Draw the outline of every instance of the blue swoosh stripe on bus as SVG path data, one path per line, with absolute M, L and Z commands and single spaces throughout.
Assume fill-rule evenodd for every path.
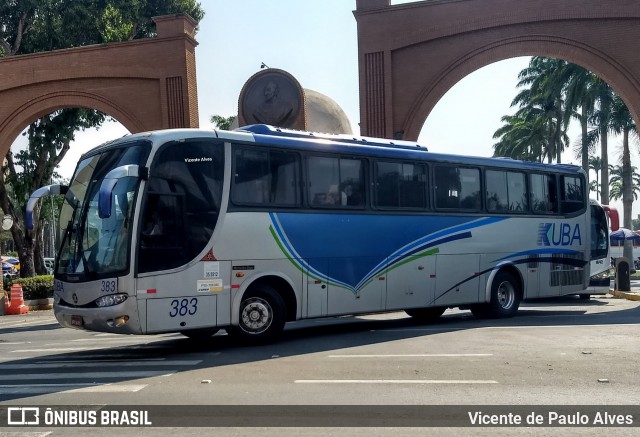
M 290 254 L 292 259 L 296 260 L 301 266 L 304 269 L 323 280 L 336 284 L 355 291 L 352 286 L 349 285 L 330 277 L 326 274 L 321 272 L 314 268 L 301 257 L 295 250 L 284 232 L 278 219 L 276 213 L 269 213 L 274 229 L 280 238 L 280 240 Z
M 402 254 L 413 246 L 424 244 L 424 242 L 437 238 L 440 236 L 448 235 L 460 231 L 472 229 L 483 226 L 499 222 L 508 219 L 505 217 L 489 217 L 472 221 L 464 224 L 441 230 L 425 236 L 413 242 L 391 254 L 388 258 L 393 259 L 397 253 L 402 252 L 397 256 L 402 256 Z
M 484 218 L 460 225 L 455 226 L 435 232 L 420 238 L 395 251 L 375 267 L 372 271 L 373 273 L 369 277 L 373 276 L 382 270 L 420 251 L 424 250 L 437 244 L 441 244 L 463 238 L 469 238 L 472 234 L 466 233 L 462 237 L 453 238 L 450 234 L 458 231 L 476 228 L 501 221 L 505 220 L 508 218 L 496 217 L 494 218 Z M 434 242 L 432 239 L 445 235 L 445 238 Z M 367 279 L 366 276 L 361 282 Z
M 432 247 L 454 241 L 473 237 L 470 231 L 458 234 L 448 236 L 428 243 L 422 246 L 416 248 L 409 252 L 397 257 L 392 261 L 385 263 L 379 268 L 363 278 L 356 286 L 357 289 L 371 278 L 375 276 L 385 269 L 392 267 L 395 263 L 401 262 L 405 259 L 415 254 Z
M 292 258 L 311 273 L 318 277 L 349 289 L 355 290 L 385 268 L 430 247 L 470 236 L 467 232 L 454 236 L 450 234 L 475 228 L 508 219 L 503 217 L 473 219 L 457 216 L 448 217 L 444 216 L 432 217 L 427 220 L 417 216 L 368 216 L 344 214 L 333 215 L 319 214 L 307 216 L 307 220 L 300 222 L 300 214 L 269 213 L 275 231 L 286 250 L 290 253 Z M 361 258 L 359 265 L 333 264 L 333 271 L 349 281 L 346 282 L 321 271 L 310 262 L 315 258 L 321 259 L 335 257 L 352 257 L 349 252 L 353 252 L 353 245 L 342 244 L 350 240 L 353 242 L 353 233 L 357 243 L 369 243 L 368 247 L 361 246 L 362 251 L 373 254 L 369 257 Z M 298 246 L 290 240 L 289 232 L 285 231 L 288 227 L 295 231 L 299 243 L 314 251 L 308 254 L 298 253 Z M 336 235 L 333 228 L 339 223 L 347 223 L 346 235 Z M 415 239 L 394 250 L 392 246 L 394 242 L 402 244 L 400 239 L 410 237 L 413 232 Z M 316 244 L 310 244 L 308 229 L 311 225 L 316 232 Z M 401 232 L 389 234 L 384 232 L 389 226 L 389 222 Z M 376 265 L 366 265 L 377 258 Z M 387 248 L 379 244 L 385 240 Z M 383 239 L 372 237 L 370 235 L 385 237 Z M 281 219 L 285 219 L 288 223 L 283 223 Z M 419 233 L 427 231 L 427 235 Z M 386 251 L 391 249 L 391 255 Z
M 269 213 L 274 229 L 280 238 L 281 243 L 283 244 L 289 253 L 292 259 L 294 259 L 304 267 L 311 271 L 312 269 L 308 268 L 305 263 L 303 258 L 298 254 L 292 246 L 283 230 L 276 214 L 274 213 Z M 313 273 L 322 278 L 326 275 L 319 272 L 314 270 Z

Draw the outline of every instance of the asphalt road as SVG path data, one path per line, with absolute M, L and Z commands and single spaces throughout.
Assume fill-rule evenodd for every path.
M 91 428 L 91 435 L 220 435 L 510 435 L 514 434 L 543 435 L 636 435 L 639 428 L 520 428 L 509 427 L 419 428 L 373 426 L 361 427 L 362 404 L 369 415 L 396 417 L 405 405 L 408 419 L 416 415 L 412 406 L 434 406 L 422 412 L 436 418 L 459 414 L 456 405 L 477 406 L 469 410 L 491 410 L 491 406 L 502 405 L 504 414 L 534 408 L 549 415 L 550 406 L 565 405 L 577 413 L 582 406 L 640 405 L 640 373 L 638 367 L 640 328 L 640 302 L 600 297 L 586 302 L 571 298 L 524 303 L 517 317 L 505 320 L 477 320 L 466 311 L 448 310 L 438 323 L 422 325 L 401 313 L 304 321 L 288 325 L 281 342 L 258 347 L 238 347 L 225 335 L 217 335 L 204 345 L 175 334 L 155 336 L 118 336 L 59 328 L 50 312 L 0 317 L 0 407 L 46 406 L 131 406 L 142 409 L 156 405 L 182 406 L 165 411 L 198 413 L 198 406 L 219 405 L 221 411 L 237 411 L 240 422 L 226 428 Z M 87 435 L 87 428 L 5 427 L 0 422 L 0 436 L 27 435 Z M 278 417 L 278 411 L 250 406 L 296 406 L 301 416 L 315 410 L 323 413 L 305 423 L 284 416 L 286 428 L 270 427 L 269 416 Z M 334 412 L 325 406 L 351 405 Z M 634 422 L 640 424 L 640 413 Z

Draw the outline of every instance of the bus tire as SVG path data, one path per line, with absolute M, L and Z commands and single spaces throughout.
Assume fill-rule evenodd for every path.
M 447 307 L 429 307 L 425 308 L 421 308 L 405 309 L 405 313 L 411 317 L 419 321 L 429 322 L 438 319 L 445 311 Z
M 280 295 L 271 287 L 264 285 L 259 285 L 248 290 L 243 297 L 239 310 L 239 324 L 231 329 L 231 333 L 244 341 L 251 343 L 266 343 L 275 340 L 283 330 L 285 322 L 285 306 L 284 301 Z
M 505 271 L 500 271 L 495 276 L 492 283 L 491 294 L 491 301 L 488 303 L 475 305 L 471 306 L 471 311 L 477 318 L 503 318 L 512 317 L 518 310 L 520 304 L 522 293 L 519 283 L 515 277 L 510 273 Z
M 217 328 L 206 328 L 202 329 L 197 329 L 182 331 L 179 333 L 192 340 L 198 340 L 200 341 L 209 339 L 216 334 L 220 330 Z

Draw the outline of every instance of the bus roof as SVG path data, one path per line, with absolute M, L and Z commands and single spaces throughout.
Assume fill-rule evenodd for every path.
M 538 170 L 575 173 L 584 172 L 580 166 L 569 164 L 549 164 L 518 160 L 501 157 L 482 157 L 429 152 L 426 148 L 414 142 L 364 137 L 341 134 L 327 134 L 276 128 L 268 125 L 250 125 L 231 131 L 198 129 L 190 128 L 158 130 L 128 135 L 105 143 L 85 153 L 81 158 L 94 154 L 105 148 L 116 147 L 123 143 L 143 139 L 163 142 L 196 137 L 211 137 L 247 143 L 256 143 L 304 151 L 318 151 L 384 157 L 409 160 L 424 160 L 455 163 L 465 165 L 478 165 L 526 170 Z
M 316 140 L 322 140 L 345 144 L 374 145 L 395 148 L 402 148 L 412 150 L 421 150 L 428 151 L 427 147 L 422 146 L 415 142 L 377 138 L 372 138 L 343 134 L 330 134 L 279 128 L 273 126 L 261 124 L 256 124 L 238 128 L 236 131 L 250 132 L 256 134 L 266 135 L 283 138 L 300 138 Z

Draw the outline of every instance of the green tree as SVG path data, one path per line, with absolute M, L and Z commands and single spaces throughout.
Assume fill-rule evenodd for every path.
M 546 156 L 549 162 L 555 159 L 557 163 L 561 162 L 561 154 L 566 144 L 566 139 L 565 108 L 563 95 L 564 83 L 562 79 L 563 73 L 567 66 L 566 62 L 561 60 L 541 57 L 532 57 L 529 66 L 519 73 L 518 87 L 527 87 L 514 98 L 511 106 L 520 105 L 523 111 L 545 121 L 547 132 Z
M 585 69 L 575 64 L 569 63 L 565 69 L 562 80 L 565 84 L 565 102 L 567 110 L 565 114 L 577 119 L 581 127 L 581 132 L 580 141 L 576 150 L 576 155 L 581 161 L 583 170 L 588 174 L 590 167 L 590 156 L 595 150 L 595 146 L 589 142 L 589 119 L 592 115 L 595 107 L 596 97 L 594 85 L 597 79 L 597 76 Z M 566 123 L 568 126 L 569 122 L 567 119 Z
M 216 128 L 223 130 L 230 130 L 232 125 L 236 118 L 236 116 L 232 116 L 226 117 L 218 115 L 212 115 L 210 118 L 211 123 L 213 123 Z
M 595 188 L 591 188 L 592 191 L 595 191 L 596 195 L 596 199 L 599 200 L 599 196 L 600 184 L 599 178 L 601 170 L 602 162 L 601 158 L 597 156 L 590 156 L 588 160 L 588 170 L 594 170 L 596 176 L 596 180 L 590 182 L 595 184 Z
M 614 95 L 611 108 L 611 130 L 617 134 L 622 135 L 621 176 L 622 184 L 623 220 L 624 227 L 631 228 L 632 212 L 632 205 L 634 198 L 637 199 L 637 190 L 640 190 L 640 186 L 633 180 L 635 169 L 631 164 L 630 148 L 629 145 L 631 135 L 637 140 L 638 136 L 637 128 L 628 108 L 619 96 Z
M 520 112 L 513 116 L 503 116 L 501 119 L 505 124 L 494 133 L 493 138 L 500 140 L 493 145 L 494 149 L 494 156 L 498 156 L 507 157 L 529 161 L 541 162 L 545 153 L 545 148 L 547 141 L 547 131 L 545 119 L 532 115 L 526 114 L 526 112 Z
M 619 200 L 623 199 L 624 193 L 624 176 L 625 171 L 622 165 L 618 165 L 614 166 L 611 166 L 609 170 L 610 176 L 609 184 L 610 188 L 610 199 L 615 200 Z M 631 173 L 630 175 L 632 180 L 631 191 L 631 196 L 633 200 L 637 200 L 640 193 L 640 174 L 635 166 L 631 166 Z M 628 215 L 630 220 L 623 220 L 623 227 L 631 228 L 632 215 Z
M 542 161 L 545 156 L 548 162 L 556 161 L 561 163 L 561 154 L 568 143 L 567 130 L 570 118 L 565 107 L 564 96 L 565 81 L 569 75 L 566 71 L 569 64 L 562 60 L 540 57 L 532 57 L 528 67 L 522 70 L 518 76 L 518 87 L 522 89 L 513 100 L 511 106 L 519 108 L 513 116 L 506 116 L 501 119 L 507 123 L 494 133 L 494 138 L 500 138 L 499 142 L 494 145 L 494 155 L 500 156 L 523 157 L 529 156 L 529 160 L 537 160 Z M 536 152 L 537 156 L 529 155 Z
M 151 17 L 168 14 L 187 13 L 199 23 L 205 13 L 197 0 L 95 0 L 83 2 L 75 0 L 11 0 L 0 3 L 0 56 L 4 57 L 95 44 L 155 36 L 155 26 Z M 31 123 L 26 134 L 29 141 L 26 151 L 7 154 L 6 180 L 0 179 L 0 206 L 5 213 L 20 219 L 29 193 L 51 180 L 56 167 L 63 157 L 78 130 L 100 126 L 105 119 L 106 115 L 90 109 L 66 108 L 54 112 Z M 41 231 L 38 218 L 39 208 L 35 211 L 35 239 L 27 238 L 22 225 L 25 221 L 17 219 L 11 231 L 21 262 L 21 276 L 28 276 L 45 271 L 41 253 Z
M 589 132 L 589 142 L 595 143 L 599 141 L 601 146 L 600 155 L 602 162 L 600 179 L 603 181 L 609 181 L 608 136 L 612 130 L 611 121 L 611 115 L 614 98 L 614 93 L 611 87 L 601 79 L 597 78 L 594 84 L 597 106 L 589 121 L 597 128 Z M 602 182 L 600 199 L 603 204 L 608 204 L 610 199 L 609 192 L 609 185 Z
M 630 177 L 632 181 L 630 193 L 626 193 L 626 195 L 632 198 L 631 202 L 638 199 L 640 191 L 640 173 L 637 172 L 635 167 L 631 166 L 630 171 L 630 175 L 625 174 L 630 170 L 626 170 L 623 165 L 619 165 L 610 167 L 611 178 L 609 182 L 610 188 L 610 195 L 611 199 L 616 200 L 622 199 L 624 212 L 623 221 L 623 226 L 629 229 L 633 229 L 633 221 L 631 215 L 631 206 L 625 204 L 625 193 L 627 191 L 625 185 L 625 178 Z M 633 260 L 633 249 L 631 241 L 624 241 L 623 256 Z

